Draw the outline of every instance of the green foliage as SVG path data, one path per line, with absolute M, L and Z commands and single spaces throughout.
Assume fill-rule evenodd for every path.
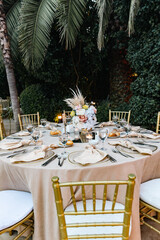
M 97 111 L 97 120 L 98 122 L 102 122 L 106 121 L 105 122 L 109 120 L 109 114 L 110 104 L 108 100 L 104 100 L 102 101 L 98 104 Z

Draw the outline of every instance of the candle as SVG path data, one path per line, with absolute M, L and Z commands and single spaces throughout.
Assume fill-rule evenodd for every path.
M 58 115 L 58 123 L 61 123 L 62 121 L 62 116 L 60 115 Z

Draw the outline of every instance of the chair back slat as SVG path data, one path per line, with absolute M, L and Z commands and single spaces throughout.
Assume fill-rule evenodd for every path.
M 83 206 L 85 213 L 86 211 L 86 202 L 85 189 L 84 185 L 82 185 L 81 189 L 82 187 L 82 194 Z
M 128 181 L 101 181 L 79 182 L 59 183 L 58 177 L 53 177 L 52 179 L 55 198 L 56 205 L 59 224 L 61 240 L 76 239 L 111 238 L 116 238 L 114 237 L 120 238 L 123 240 L 129 240 L 129 233 L 130 221 L 132 205 L 134 188 L 135 181 L 135 177 L 133 174 L 129 174 Z M 94 215 L 96 214 L 112 214 L 123 214 L 123 218 L 122 221 L 113 222 L 112 219 L 109 223 L 108 221 L 104 222 L 81 222 L 79 221 L 74 223 L 70 223 L 66 224 L 65 216 L 69 215 L 72 216 L 79 216 Z M 90 227 L 101 227 L 104 226 L 122 226 L 122 233 L 114 233 L 116 234 L 111 233 L 99 234 L 100 233 L 84 235 L 83 230 L 81 235 L 67 235 L 67 228 L 85 227 L 89 228 Z M 70 187 L 71 196 L 74 211 L 70 211 L 66 210 L 64 213 L 63 199 L 62 196 L 61 188 L 66 188 Z M 116 203 L 120 185 L 126 186 L 126 193 L 124 193 L 124 197 L 125 207 L 124 209 L 116 209 Z M 83 209 L 77 207 L 75 202 L 77 201 L 72 186 L 80 186 Z M 106 203 L 108 186 L 115 187 L 111 207 L 108 206 L 106 210 L 105 203 Z M 87 190 L 89 186 L 92 187 L 92 196 L 93 206 L 90 207 L 94 209 L 88 208 L 86 197 L 87 193 L 90 192 L 90 187 L 88 192 Z M 98 207 L 96 210 L 96 202 L 98 199 L 102 199 L 102 210 Z M 102 194 L 102 198 L 98 195 L 98 191 L 97 187 L 101 187 L 100 188 L 99 194 Z M 65 195 L 65 192 L 62 193 Z
M 114 210 L 117 198 L 119 186 L 118 183 L 115 187 L 114 195 L 112 205 L 112 210 Z
M 156 129 L 156 133 L 159 133 L 160 131 L 160 112 L 158 112 L 157 121 Z
M 121 119 L 125 119 L 129 124 L 131 111 L 126 112 L 124 111 L 113 111 L 109 110 L 109 121 L 112 121 L 113 116 L 116 116 L 118 119 L 118 121 L 123 120 Z
M 75 212 L 77 212 L 77 208 L 76 203 L 75 195 L 73 190 L 73 186 L 70 186 L 71 197 L 74 208 Z
M 18 114 L 19 123 L 20 125 L 20 129 L 22 130 L 26 129 L 27 125 L 31 124 L 35 126 L 37 126 L 41 123 L 40 122 L 39 112 L 35 113 L 37 114 L 28 114 L 22 115 Z
M 105 209 L 106 202 L 107 198 L 107 184 L 104 185 L 103 196 L 102 209 L 103 212 Z
M 3 120 L 1 114 L 0 117 L 0 140 L 2 140 L 5 136 L 6 138 L 6 132 L 4 126 Z
M 92 186 L 93 192 L 93 211 L 97 210 L 96 209 L 96 186 L 94 185 Z

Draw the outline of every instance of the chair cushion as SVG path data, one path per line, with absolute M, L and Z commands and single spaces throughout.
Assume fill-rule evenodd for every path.
M 11 226 L 17 223 L 24 218 L 33 210 L 33 206 L 32 197 L 31 193 L 22 191 L 8 190 L 4 190 L 6 191 L 0 191 L 0 230 L 2 230 Z
M 72 215 L 73 216 L 67 215 L 65 216 L 66 220 L 66 224 L 73 223 L 84 223 L 91 222 L 89 223 L 106 222 L 123 222 L 123 220 L 124 214 L 96 214 L 94 215 L 80 215 L 76 216 Z M 93 234 L 122 234 L 122 226 L 107 226 L 105 227 L 87 227 L 71 228 L 67 228 L 67 233 L 68 235 Z M 87 210 L 92 210 L 93 208 L 93 200 L 87 200 L 86 203 Z M 102 200 L 96 200 L 96 210 L 102 210 Z M 77 201 L 77 209 L 78 211 L 82 210 L 83 212 L 83 201 L 79 201 L 78 203 Z M 106 201 L 106 208 L 104 209 L 108 210 L 111 209 L 112 205 L 112 201 Z M 121 204 L 116 202 L 115 209 L 124 209 L 124 205 Z M 70 211 L 74 211 L 73 203 L 65 209 L 65 212 Z M 113 238 L 104 238 L 104 239 L 109 240 L 113 240 Z M 121 238 L 114 238 L 116 240 L 121 240 Z M 96 240 L 102 240 L 100 238 L 96 238 Z M 88 239 L 83 239 L 86 240 Z
M 156 179 L 154 179 L 141 184 L 140 191 L 140 199 L 145 202 L 159 209 L 160 209 L 160 178 Z

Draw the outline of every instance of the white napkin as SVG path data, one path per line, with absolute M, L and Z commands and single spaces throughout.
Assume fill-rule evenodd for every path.
M 83 153 L 78 156 L 74 158 L 74 161 L 83 165 L 96 163 L 102 160 L 106 157 L 107 153 L 103 152 L 104 151 L 98 150 L 96 149 L 91 146 L 87 147 L 84 151 Z
M 31 141 L 32 140 L 28 140 L 14 141 L 8 141 L 4 140 L 6 141 L 1 141 L 0 144 L 0 149 L 7 150 L 15 149 L 25 145 L 29 145 Z
M 127 132 L 126 134 L 122 133 L 124 134 L 119 136 L 122 138 L 129 137 L 147 138 L 152 139 L 156 139 L 160 138 L 160 135 L 154 134 L 146 134 L 138 133 L 134 131 L 130 131 L 127 136 Z
M 42 151 L 42 149 L 38 150 L 35 150 L 28 153 L 18 154 L 18 155 L 11 158 L 10 161 L 12 163 L 25 162 L 29 162 L 37 160 L 42 159 L 45 157 L 45 151 Z
M 31 134 L 29 132 L 25 131 L 20 131 L 18 134 L 18 136 L 29 136 Z
M 121 140 L 122 141 L 107 142 L 111 145 L 115 145 L 113 146 L 118 145 L 123 146 L 129 149 L 135 150 L 142 154 L 145 154 L 152 155 L 152 151 L 151 149 L 143 148 L 138 147 L 133 144 L 129 141 L 127 141 Z
M 135 131 L 135 132 L 139 130 L 140 130 L 140 126 L 131 126 L 131 131 Z

